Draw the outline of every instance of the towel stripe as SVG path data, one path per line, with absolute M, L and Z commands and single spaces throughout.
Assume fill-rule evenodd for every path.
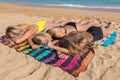
M 52 65 L 54 66 L 58 66 L 59 67 L 67 60 L 63 59 L 58 59 L 60 60 L 56 61 L 57 62 Z
M 47 59 L 48 58 L 52 57 L 52 55 L 56 54 L 56 58 L 58 58 L 57 54 L 55 53 L 57 52 L 52 51 L 54 52 L 52 52 L 48 55 L 41 59 L 39 60 L 42 61 L 43 61 Z
M 66 71 L 71 74 L 72 72 L 80 67 L 82 62 L 89 53 L 91 51 L 87 51 L 89 52 L 84 53 L 78 61 L 76 65 L 74 67 L 69 70 Z
M 81 72 L 85 71 L 89 63 L 93 57 L 94 55 L 92 51 L 90 51 L 88 55 L 86 57 L 82 62 L 81 66 L 76 70 L 75 70 L 71 73 L 75 76 L 78 76 L 80 72 Z
M 63 65 L 62 69 L 66 70 L 70 70 L 71 68 L 75 67 L 75 66 L 80 58 L 82 57 L 79 56 L 75 56 L 71 61 L 65 68 Z
M 56 55 L 57 54 L 53 54 L 52 56 L 44 60 L 43 62 L 47 63 L 50 62 L 50 61 L 55 59 Z
M 67 59 L 60 67 L 66 67 L 71 61 L 74 57 L 75 56 L 69 56 Z
M 36 57 L 34 57 L 38 60 L 42 59 L 43 57 L 48 55 L 54 50 L 52 49 L 48 50 L 46 50 L 41 54 Z

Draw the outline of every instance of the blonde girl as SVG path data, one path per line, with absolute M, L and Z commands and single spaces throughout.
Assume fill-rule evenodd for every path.
M 101 26 L 101 28 L 99 27 L 90 27 L 87 32 L 85 31 L 74 31 L 64 36 L 65 37 L 58 41 L 57 44 L 57 46 L 60 46 L 58 47 L 57 48 L 56 45 L 54 45 L 50 43 L 50 45 L 48 42 L 48 44 L 50 47 L 55 49 L 64 53 L 70 53 L 72 55 L 79 55 L 88 51 L 90 47 L 91 48 L 94 44 L 93 43 L 98 40 L 103 39 L 101 38 L 106 37 L 110 34 L 110 30 L 111 31 L 113 26 L 113 22 L 109 22 L 106 26 Z M 64 49 L 63 50 L 62 48 L 66 48 Z M 62 47 L 60 48 L 62 49 L 59 48 L 60 47 Z
M 103 37 L 107 37 L 109 35 L 112 28 L 113 24 L 114 23 L 110 22 L 105 26 L 98 27 L 94 27 L 94 26 L 89 28 L 87 31 L 88 32 L 82 31 L 83 32 L 79 31 L 74 31 L 70 33 L 69 33 L 66 35 L 60 40 L 59 41 L 57 44 L 58 44 L 57 46 L 55 45 L 54 44 L 52 41 L 51 37 L 48 37 L 51 39 L 45 39 L 44 37 L 45 44 L 51 47 L 52 48 L 53 48 L 58 51 L 64 53 L 69 53 L 73 55 L 77 55 L 85 52 L 88 50 L 90 45 L 93 45 L 94 42 L 103 38 Z M 39 38 L 39 39 L 37 38 L 35 38 L 39 40 L 38 41 L 42 43 L 41 37 L 43 36 L 39 35 L 38 34 Z M 45 34 L 47 34 L 46 32 Z
M 37 49 L 39 47 L 36 45 L 32 42 L 32 37 L 33 39 L 34 35 L 38 34 L 45 28 L 49 26 L 55 26 L 63 24 L 65 21 L 61 20 L 56 21 L 58 20 L 51 22 L 52 21 L 48 22 L 50 21 L 46 22 L 45 20 L 42 20 L 40 21 L 35 24 L 22 24 L 16 25 L 8 26 L 6 30 L 6 34 L 7 38 L 8 38 L 15 42 L 16 43 L 20 43 L 26 40 L 27 40 L 29 44 L 30 44 L 33 49 Z
M 64 36 L 65 37 L 58 41 L 59 40 L 56 40 L 52 41 L 52 39 L 50 35 L 46 33 L 42 32 L 41 34 L 40 32 L 41 36 L 39 36 L 39 34 L 34 37 L 33 40 L 34 43 L 39 44 L 47 45 L 52 48 L 56 50 L 60 59 L 61 58 L 63 59 L 67 57 L 67 55 L 65 54 L 78 55 L 88 50 L 89 46 L 89 44 L 92 40 L 93 38 L 91 34 L 87 32 L 83 31 L 82 32 L 78 31 L 74 31 L 70 33 L 69 34 Z
M 55 45 L 50 42 L 48 43 L 48 47 L 49 45 L 52 49 L 53 48 L 59 52 L 59 55 L 61 51 L 61 54 L 66 54 L 75 55 L 73 56 L 77 55 L 81 55 L 83 53 L 87 52 L 89 50 L 90 46 L 91 45 L 89 45 L 92 40 L 93 40 L 93 36 L 89 33 L 84 31 L 74 31 L 72 32 L 67 35 L 62 39 L 58 41 Z

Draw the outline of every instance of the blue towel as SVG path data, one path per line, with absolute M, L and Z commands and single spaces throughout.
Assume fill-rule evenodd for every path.
M 29 56 L 34 56 L 40 52 L 44 50 L 50 48 L 47 46 L 43 46 L 45 47 L 40 47 L 39 49 L 35 50 L 30 53 L 29 52 Z
M 117 36 L 117 32 L 115 31 L 111 33 L 110 36 L 102 45 L 103 46 L 107 47 L 115 41 Z

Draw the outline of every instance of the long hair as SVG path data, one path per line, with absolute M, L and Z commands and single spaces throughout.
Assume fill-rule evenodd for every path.
M 58 39 L 56 36 L 56 32 L 60 32 L 58 31 L 62 28 L 58 26 L 54 26 L 56 27 L 49 28 L 43 31 L 45 32 L 49 34 L 50 34 L 53 39 Z
M 46 37 L 50 37 L 51 39 L 51 37 L 48 33 L 44 32 L 39 33 L 41 34 L 37 34 L 33 37 L 32 41 L 36 44 L 40 45 L 42 42 Z
M 8 26 L 6 30 L 6 37 L 9 38 L 16 38 L 22 36 L 25 32 L 26 30 L 23 29 L 19 26 L 14 25 L 12 26 Z
M 58 42 L 58 44 L 60 47 L 64 47 L 64 48 L 68 49 L 71 55 L 79 55 L 83 53 L 87 52 L 90 47 L 89 45 L 89 41 L 88 41 L 85 43 L 85 47 L 83 48 L 84 47 L 80 47 L 80 45 L 83 41 L 83 40 L 87 39 L 88 40 L 88 38 L 92 38 L 92 35 L 90 33 L 83 31 L 74 31 L 72 32 L 67 35 L 62 39 Z

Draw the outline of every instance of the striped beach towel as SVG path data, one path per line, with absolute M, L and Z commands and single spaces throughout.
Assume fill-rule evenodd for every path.
M 23 53 L 28 55 L 32 57 L 41 62 L 43 62 L 47 64 L 53 65 L 54 66 L 59 67 L 63 70 L 76 77 L 79 76 L 79 73 L 85 71 L 89 63 L 93 57 L 94 55 L 94 50 L 92 49 L 85 53 L 79 56 L 76 56 L 68 55 L 68 58 L 66 59 L 62 59 L 58 58 L 58 56 L 55 50 L 49 47 L 50 46 L 45 46 L 39 45 L 39 49 L 35 50 L 33 50 L 29 44 L 28 45 L 27 41 L 23 42 L 20 44 L 15 45 L 11 45 L 11 43 L 7 38 L 6 40 L 5 36 L 2 36 L 0 39 L 0 43 L 1 43 L 8 46 L 12 48 L 14 48 L 19 52 L 23 52 Z

